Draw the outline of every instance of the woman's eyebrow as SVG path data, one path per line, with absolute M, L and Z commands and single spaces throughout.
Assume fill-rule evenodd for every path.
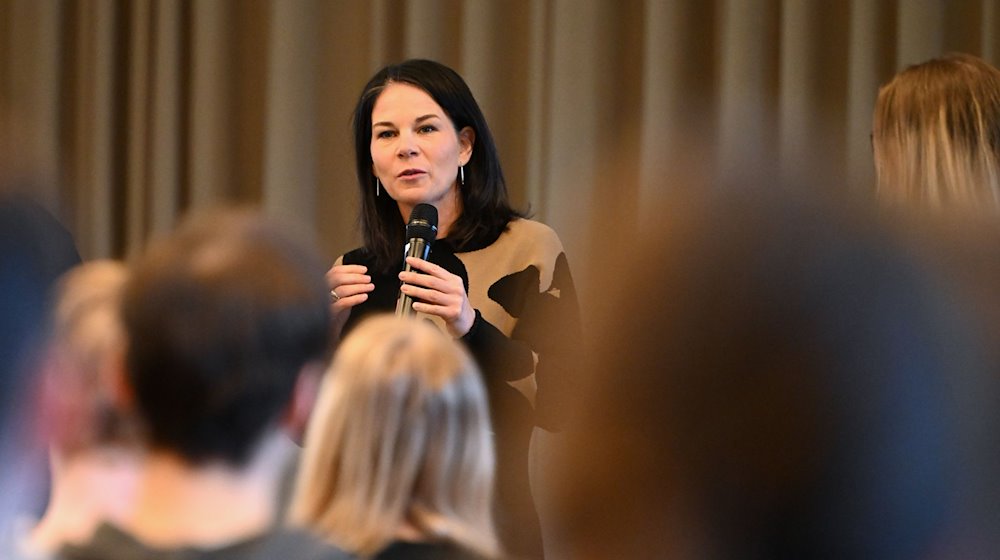
M 415 122 L 419 123 L 432 118 L 441 118 L 436 114 L 432 113 L 421 116 L 415 119 Z M 373 128 L 378 126 L 393 127 L 393 123 L 386 121 L 380 121 L 372 124 Z

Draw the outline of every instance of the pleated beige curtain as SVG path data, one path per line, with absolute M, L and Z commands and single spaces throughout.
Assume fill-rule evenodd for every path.
M 330 258 L 359 243 L 355 225 L 356 192 L 349 120 L 355 98 L 367 78 L 382 64 L 411 57 L 435 58 L 465 75 L 494 129 L 514 200 L 561 233 L 573 263 L 583 260 L 590 243 L 610 230 L 651 219 L 648 201 L 673 188 L 706 161 L 716 172 L 735 173 L 772 160 L 790 168 L 822 154 L 834 184 L 861 191 L 871 188 L 870 119 L 877 87 L 901 67 L 954 49 L 981 55 L 995 63 L 1000 55 L 1000 0 L 825 1 L 811 0 L 64 0 L 0 0 L 0 103 L 4 116 L 2 166 L 40 176 L 41 196 L 58 205 L 86 257 L 127 256 L 141 250 L 151 235 L 169 231 L 186 210 L 227 202 L 253 202 L 318 234 Z

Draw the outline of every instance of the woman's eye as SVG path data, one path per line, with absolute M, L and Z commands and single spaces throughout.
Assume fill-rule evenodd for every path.
M 420 132 L 424 133 L 436 131 L 438 129 L 433 125 L 425 125 L 419 128 Z
M 394 132 L 390 130 L 382 130 L 377 133 L 376 137 L 379 138 L 389 138 L 393 136 Z

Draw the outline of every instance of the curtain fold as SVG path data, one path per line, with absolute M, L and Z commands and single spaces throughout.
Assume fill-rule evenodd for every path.
M 903 67 L 957 49 L 997 62 L 1000 41 L 998 0 L 920 0 L 825 2 L 814 0 L 513 0 L 498 2 L 475 0 L 88 0 L 0 0 L 0 167 L 7 174 L 33 168 L 41 198 L 57 204 L 86 257 L 128 256 L 142 249 L 150 237 L 170 230 L 184 211 L 226 202 L 254 203 L 317 234 L 331 259 L 359 242 L 355 219 L 357 192 L 349 116 L 366 78 L 383 64 L 411 57 L 435 58 L 454 67 L 467 79 L 493 127 L 514 201 L 560 232 L 573 261 L 610 229 L 624 236 L 634 224 L 659 218 L 648 214 L 649 201 L 707 171 L 733 177 L 775 161 L 791 171 L 821 155 L 828 184 L 865 193 L 873 187 L 869 124 L 878 86 Z
M 120 203 L 115 192 L 120 190 L 124 164 L 118 149 L 125 134 L 122 128 L 127 110 L 116 95 L 121 89 L 119 81 L 123 70 L 118 67 L 121 56 L 120 34 L 125 25 L 121 20 L 121 10 L 110 0 L 96 0 L 86 5 L 69 5 L 67 24 L 73 28 L 66 33 L 73 41 L 63 46 L 69 68 L 67 83 L 59 85 L 68 89 L 59 125 L 70 127 L 69 144 L 59 164 L 66 176 L 62 185 L 71 201 L 72 222 L 81 253 L 91 257 L 121 254 L 121 247 L 115 236 L 130 220 L 142 218 L 117 212 Z M 35 130 L 36 134 L 53 134 L 52 130 Z
M 237 50 L 234 44 L 237 35 L 231 31 L 234 10 L 224 2 L 195 2 L 184 12 L 186 44 L 178 47 L 183 52 L 185 93 L 180 98 L 185 101 L 181 122 L 187 137 L 181 154 L 186 167 L 181 172 L 183 198 L 192 206 L 203 206 L 225 198 L 230 190 L 226 187 L 236 178 L 235 137 L 237 111 L 233 101 L 237 89 L 235 68 Z
M 313 229 L 318 216 L 312 211 L 316 207 L 317 163 L 320 154 L 317 148 L 318 123 L 315 117 L 317 113 L 317 21 L 319 8 L 317 2 L 309 0 L 295 3 L 279 2 L 274 4 L 269 18 L 271 42 L 268 49 L 263 160 L 262 199 L 265 206 L 281 219 Z

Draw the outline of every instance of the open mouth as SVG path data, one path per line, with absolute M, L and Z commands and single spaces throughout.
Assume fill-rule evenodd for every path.
M 417 169 L 407 169 L 399 174 L 399 177 L 403 178 L 416 176 L 425 173 L 421 170 Z

